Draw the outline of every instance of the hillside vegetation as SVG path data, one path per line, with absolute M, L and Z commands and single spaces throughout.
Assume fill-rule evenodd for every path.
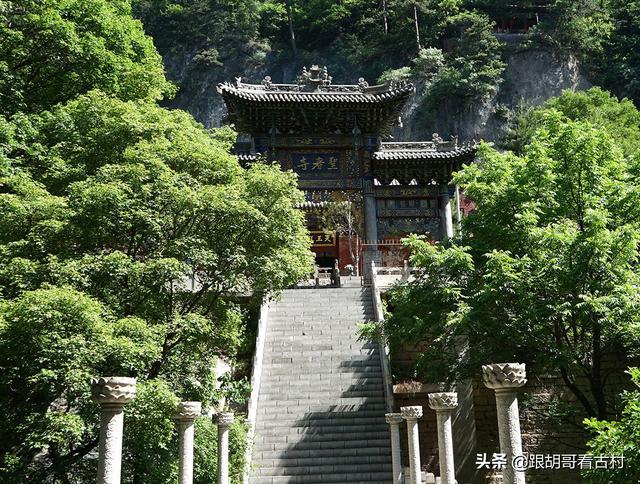
M 640 102 L 640 2 L 616 0 L 495 1 L 481 0 L 309 0 L 264 1 L 254 0 L 224 1 L 202 0 L 134 0 L 134 11 L 141 19 L 167 63 L 169 77 L 180 87 L 174 105 L 187 106 L 203 122 L 210 123 L 211 112 L 219 109 L 212 98 L 214 83 L 241 75 L 257 82 L 267 73 L 277 81 L 291 82 L 302 66 L 317 63 L 326 65 L 336 81 L 353 83 L 362 75 L 370 81 L 409 78 L 418 83 L 422 117 L 430 117 L 442 100 L 456 100 L 448 109 L 457 116 L 465 106 L 481 104 L 493 95 L 503 79 L 506 55 L 514 50 L 547 50 L 559 59 L 578 60 L 582 74 L 593 84 L 600 85 L 618 95 Z M 512 18 L 520 19 L 527 27 L 515 41 L 505 45 L 495 37 L 495 30 L 507 30 Z

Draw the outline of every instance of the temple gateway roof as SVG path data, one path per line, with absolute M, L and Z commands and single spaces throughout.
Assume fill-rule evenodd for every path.
M 220 83 L 217 89 L 224 99 L 229 111 L 229 118 L 242 131 L 256 133 L 272 133 L 274 129 L 279 134 L 317 132 L 350 134 L 355 130 L 365 133 L 388 132 L 395 122 L 405 102 L 414 91 L 414 86 L 409 83 L 397 83 L 371 86 L 361 77 L 357 85 L 334 85 L 326 69 L 314 65 L 308 71 L 305 67 L 295 84 L 274 84 L 268 75 L 260 84 L 248 84 L 237 78 L 235 83 Z
M 372 154 L 374 176 L 381 184 L 386 185 L 391 183 L 428 185 L 432 183 L 448 183 L 453 172 L 459 170 L 464 163 L 472 163 L 478 147 L 475 142 L 459 146 L 456 140 L 444 141 L 435 133 L 431 142 L 383 142 L 377 151 Z
M 462 162 L 472 160 L 477 149 L 477 145 L 473 143 L 458 146 L 456 141 L 444 141 L 438 138 L 438 134 L 434 134 L 434 141 L 428 142 L 382 142 L 379 150 L 373 153 L 372 158 L 375 160 L 412 160 L 428 162 L 445 162 L 455 160 Z

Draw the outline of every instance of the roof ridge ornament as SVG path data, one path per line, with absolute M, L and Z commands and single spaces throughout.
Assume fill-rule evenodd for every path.
M 298 76 L 297 81 L 298 86 L 310 86 L 318 90 L 322 87 L 326 87 L 331 86 L 332 78 L 328 73 L 327 67 L 325 66 L 321 69 L 317 64 L 313 64 L 308 71 L 305 65 L 300 75 Z
M 266 75 L 262 81 L 261 80 L 261 85 L 263 86 L 265 90 L 271 90 L 272 88 L 272 80 L 271 76 Z

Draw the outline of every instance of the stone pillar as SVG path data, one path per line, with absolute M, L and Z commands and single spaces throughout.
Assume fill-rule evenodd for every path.
M 365 224 L 365 234 L 366 240 L 370 243 L 374 243 L 378 241 L 377 224 L 377 211 L 376 202 L 373 189 L 373 180 L 364 180 L 363 183 L 364 210 Z
M 234 413 L 229 412 L 219 414 L 216 416 L 218 427 L 218 484 L 229 484 L 229 428 L 234 420 Z
M 370 244 L 377 244 L 378 240 L 377 223 L 377 211 L 376 200 L 374 196 L 373 185 L 373 180 L 365 180 L 363 182 L 363 193 L 364 207 L 365 243 Z M 377 245 L 366 246 L 362 253 L 363 257 L 362 265 L 363 269 L 363 275 L 368 276 L 372 275 L 367 273 L 372 261 L 379 262 L 379 254 Z
M 136 379 L 125 377 L 102 377 L 92 380 L 92 400 L 100 405 L 101 415 L 99 446 L 98 477 L 97 484 L 119 484 L 121 477 L 121 465 L 123 430 L 123 406 L 135 398 L 136 390 Z
M 179 484 L 192 484 L 193 480 L 194 439 L 194 420 L 201 415 L 201 402 L 193 401 L 183 401 L 178 404 L 175 419 L 177 421 L 179 442 Z
M 402 484 L 403 480 L 402 472 L 400 430 L 399 425 L 402 421 L 402 414 L 398 413 L 388 413 L 385 415 L 386 421 L 390 426 L 392 458 L 392 465 L 393 477 L 392 484 Z
M 440 484 L 456 484 L 455 473 L 453 444 L 452 425 L 452 413 L 458 404 L 457 399 L 457 393 L 452 392 L 450 393 L 431 393 L 428 395 L 430 408 L 436 411 L 437 419 L 438 447 L 439 454 L 440 480 Z
M 423 414 L 422 406 L 410 406 L 406 407 L 401 407 L 401 417 L 407 420 L 408 440 L 410 472 L 410 484 L 421 484 L 421 472 L 420 451 L 418 425 L 418 420 Z
M 507 465 L 503 472 L 503 484 L 525 484 L 525 475 L 523 471 L 515 471 L 512 465 L 512 457 L 522 456 L 522 444 L 519 419 L 519 413 L 517 395 L 517 388 L 521 387 L 527 382 L 525 364 L 513 363 L 497 363 L 482 366 L 484 384 L 495 391 L 500 445 L 500 452 L 507 455 Z
M 448 185 L 444 184 L 439 184 L 439 209 L 442 240 L 453 238 L 453 224 L 451 206 Z

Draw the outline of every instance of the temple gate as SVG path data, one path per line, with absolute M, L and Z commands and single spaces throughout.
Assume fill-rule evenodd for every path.
M 475 145 L 458 146 L 457 140 L 444 141 L 435 134 L 430 142 L 389 142 L 391 132 L 405 103 L 414 92 L 413 84 L 403 82 L 371 86 L 362 78 L 355 85 L 335 85 L 325 69 L 314 65 L 308 71 L 305 67 L 295 84 L 274 84 L 268 75 L 260 84 L 244 84 L 239 77 L 235 83 L 222 83 L 217 88 L 228 108 L 229 119 L 240 133 L 235 148 L 241 162 L 252 162 L 262 157 L 270 161 L 278 161 L 284 170 L 291 170 L 298 175 L 300 189 L 304 191 L 307 202 L 301 207 L 306 213 L 318 265 L 333 266 L 333 260 L 338 258 L 341 269 L 354 262 L 345 246 L 349 243 L 343 235 L 333 233 L 330 227 L 322 227 L 318 215 L 329 203 L 350 202 L 359 221 L 358 239 L 374 250 L 366 251 L 360 266 L 364 268 L 373 257 L 380 266 L 386 263 L 384 251 L 376 249 L 381 240 L 396 240 L 410 233 L 427 234 L 436 241 L 454 235 L 450 200 L 453 190 L 450 186 L 451 174 L 475 156 Z

